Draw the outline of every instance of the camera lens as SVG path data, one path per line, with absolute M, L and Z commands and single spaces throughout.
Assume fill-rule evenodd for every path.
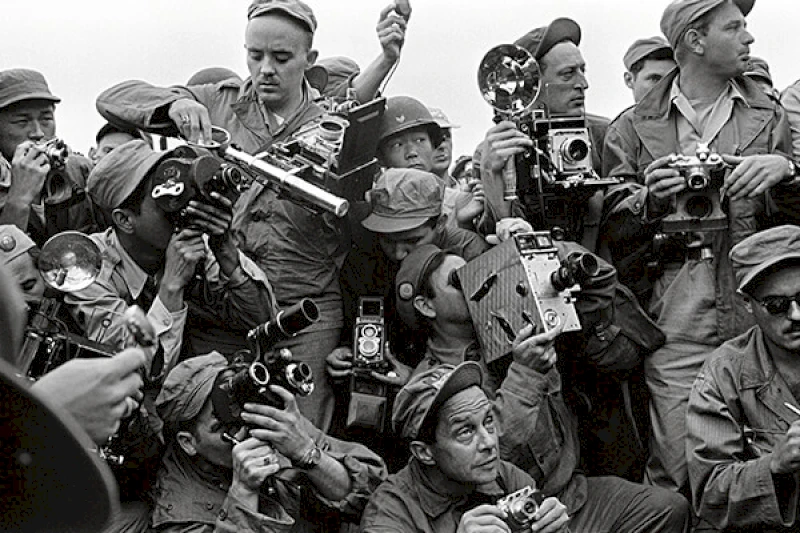
M 328 141 L 335 142 L 340 140 L 344 133 L 344 125 L 336 121 L 330 120 L 325 120 L 320 123 L 319 133 L 322 138 Z
M 689 189 L 694 190 L 702 190 L 709 186 L 710 181 L 710 177 L 703 168 L 691 168 L 686 178 L 686 184 Z
M 587 158 L 590 150 L 589 145 L 584 139 L 578 138 L 570 138 L 563 143 L 560 150 L 562 156 L 565 161 L 571 164 L 575 164 L 580 162 Z

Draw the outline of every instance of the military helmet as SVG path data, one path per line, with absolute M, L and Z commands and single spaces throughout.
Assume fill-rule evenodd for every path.
M 441 143 L 442 135 L 440 127 L 427 107 L 419 101 L 411 97 L 405 96 L 395 96 L 387 99 L 385 112 L 382 118 L 379 135 L 379 142 L 382 142 L 391 136 L 413 128 L 424 126 L 428 129 L 434 148 Z

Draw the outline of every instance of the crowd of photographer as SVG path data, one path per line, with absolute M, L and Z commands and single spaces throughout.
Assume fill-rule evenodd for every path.
M 141 81 L 125 81 L 99 94 L 96 107 L 106 121 L 86 159 L 55 136 L 55 97 L 41 73 L 26 69 L 0 70 L 0 256 L 3 278 L 15 280 L 21 291 L 3 300 L 2 355 L 35 395 L 66 410 L 84 430 L 116 480 L 119 498 L 104 531 L 586 532 L 798 531 L 800 451 L 800 207 L 798 83 L 781 94 L 773 88 L 767 63 L 748 54 L 753 38 L 745 24 L 755 0 L 675 0 L 662 12 L 662 36 L 638 39 L 622 58 L 635 103 L 611 121 L 585 112 L 587 80 L 579 24 L 563 17 L 488 51 L 479 65 L 479 88 L 497 118 L 473 153 L 453 163 L 452 122 L 412 96 L 382 94 L 399 59 L 412 11 L 407 1 L 396 0 L 381 11 L 376 29 L 382 53 L 364 70 L 347 57 L 318 58 L 312 43 L 318 22 L 311 8 L 300 0 L 253 0 L 247 11 L 245 45 L 249 78 L 219 67 L 198 72 L 185 86 L 157 87 Z M 26 500 L 17 494 L 32 515 L 65 502 Z M 31 462 L 18 453 L 10 460 L 24 470 Z

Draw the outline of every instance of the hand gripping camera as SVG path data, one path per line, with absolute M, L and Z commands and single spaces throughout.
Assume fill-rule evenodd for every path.
M 538 332 L 549 331 L 563 324 L 563 332 L 581 330 L 581 324 L 574 305 L 575 294 L 586 281 L 597 274 L 599 269 L 597 258 L 591 253 L 573 252 L 565 258 L 560 258 L 550 233 L 546 231 L 518 234 L 471 261 L 455 272 L 466 299 L 471 317 L 488 364 L 508 354 L 518 331 L 529 324 L 533 324 Z
M 386 359 L 384 351 L 386 339 L 384 317 L 384 303 L 382 297 L 361 297 L 359 301 L 359 311 L 354 329 L 353 368 L 350 380 L 350 401 L 348 409 L 347 427 L 363 427 L 369 429 L 383 430 L 386 418 L 388 389 L 387 385 L 372 378 L 371 371 L 386 374 L 392 367 Z
M 723 209 L 720 189 L 723 183 L 725 172 L 728 167 L 719 154 L 711 152 L 707 144 L 698 142 L 695 156 L 673 154 L 670 159 L 669 167 L 677 170 L 685 180 L 686 189 L 677 194 L 674 211 L 662 220 L 662 232 L 667 233 L 714 231 L 725 230 L 728 226 L 727 216 Z
M 304 299 L 296 304 L 280 312 L 270 321 L 251 330 L 247 337 L 251 352 L 246 352 L 232 361 L 216 378 L 211 395 L 215 416 L 227 427 L 234 430 L 242 425 L 241 414 L 245 403 L 261 403 L 283 408 L 283 401 L 268 388 L 272 385 L 278 385 L 298 396 L 307 396 L 313 392 L 314 386 L 312 369 L 305 363 L 295 361 L 289 349 L 273 350 L 275 344 L 292 337 L 319 319 L 319 311 L 313 300 Z
M 53 138 L 38 145 L 47 158 L 51 168 L 45 179 L 42 191 L 45 203 L 52 205 L 62 205 L 69 202 L 77 202 L 83 200 L 85 196 L 85 191 L 70 179 L 66 171 L 66 164 L 70 154 L 70 150 L 64 141 L 59 138 Z
M 521 489 L 497 501 L 497 507 L 504 511 L 507 515 L 506 522 L 512 533 L 516 533 L 529 532 L 534 520 L 535 514 L 544 500 L 544 496 L 538 491 L 529 486 Z
M 600 178 L 592 169 L 591 142 L 584 117 L 550 117 L 546 110 L 533 108 L 541 87 L 541 73 L 537 62 L 527 50 L 516 45 L 504 44 L 491 49 L 482 59 L 478 73 L 478 84 L 483 97 L 495 109 L 495 121 L 510 120 L 517 124 L 518 129 L 534 140 L 534 149 L 509 160 L 504 171 L 504 199 L 510 201 L 518 198 L 518 193 L 531 192 L 545 193 L 547 188 L 567 189 L 574 186 L 591 187 L 602 187 L 620 182 L 619 178 Z

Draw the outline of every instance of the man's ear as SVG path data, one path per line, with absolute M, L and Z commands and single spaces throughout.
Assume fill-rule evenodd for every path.
M 752 299 L 748 296 L 743 294 L 742 296 L 743 300 L 743 305 L 747 312 L 752 315 L 754 311 L 753 307 L 753 303 Z
M 185 431 L 181 431 L 177 433 L 176 438 L 178 444 L 185 453 L 190 456 L 194 456 L 197 454 L 196 445 L 196 440 L 192 433 Z
M 318 51 L 314 49 L 310 49 L 307 54 L 306 58 L 308 67 L 309 67 L 315 64 L 318 58 Z
M 421 314 L 427 318 L 431 319 L 435 319 L 436 315 L 435 309 L 431 306 L 429 300 L 425 297 L 420 295 L 416 295 L 413 301 L 413 305 L 416 310 Z
M 410 450 L 413 456 L 416 457 L 418 461 L 427 466 L 435 466 L 435 461 L 431 449 L 431 445 L 425 443 L 420 441 L 412 441 L 410 445 Z
M 127 209 L 123 209 L 117 208 L 112 211 L 112 220 L 113 224 L 118 230 L 128 234 L 133 234 L 134 228 L 131 211 Z
M 627 71 L 624 74 L 624 82 L 627 87 L 632 90 L 633 88 L 633 84 L 635 80 L 635 77 L 631 72 Z
M 698 55 L 704 55 L 705 49 L 705 42 L 704 37 L 698 29 L 689 29 L 683 37 L 685 46 L 694 53 Z

